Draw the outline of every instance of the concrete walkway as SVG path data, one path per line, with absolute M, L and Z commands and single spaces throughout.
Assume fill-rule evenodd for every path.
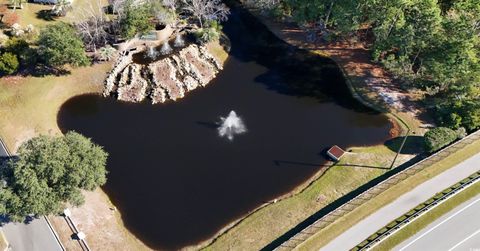
M 459 181 L 480 170 L 480 153 L 476 155 L 452 168 L 427 181 L 416 187 L 409 192 L 403 195 L 396 200 L 380 209 L 357 224 L 339 236 L 320 250 L 333 251 L 338 251 L 349 250 L 392 221 L 433 196 L 437 193 L 453 185 Z

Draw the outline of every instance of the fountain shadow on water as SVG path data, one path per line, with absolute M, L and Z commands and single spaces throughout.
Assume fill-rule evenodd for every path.
M 220 124 L 217 122 L 208 122 L 200 121 L 196 121 L 195 123 L 204 127 L 209 128 L 207 129 L 217 130 L 217 128 L 218 128 Z

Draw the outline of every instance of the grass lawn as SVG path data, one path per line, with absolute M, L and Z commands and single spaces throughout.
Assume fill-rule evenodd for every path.
M 377 251 L 386 250 L 390 250 L 402 242 L 413 236 L 427 226 L 445 214 L 449 212 L 461 204 L 476 196 L 480 193 L 480 182 L 477 183 L 464 190 L 450 198 L 446 201 L 440 205 L 429 211 L 408 225 L 386 239 L 382 241 L 379 245 L 375 246 L 373 250 Z
M 52 18 L 48 13 L 51 9 L 53 5 L 47 5 L 32 3 L 23 3 L 23 9 L 16 9 L 15 12 L 19 17 L 19 24 L 23 27 L 30 24 L 34 25 L 36 27 L 40 27 L 59 21 L 72 22 L 81 16 L 78 14 L 84 9 L 89 8 L 90 3 L 93 3 L 93 7 L 97 5 L 97 1 L 93 0 L 74 0 L 71 11 L 69 11 L 65 17 Z M 108 4 L 108 0 L 98 0 L 101 6 L 105 6 Z M 7 0 L 0 0 L 0 4 L 7 4 L 10 2 Z M 13 12 L 13 9 L 9 10 Z
M 331 224 L 314 235 L 305 242 L 298 246 L 295 250 L 316 250 L 324 246 L 330 241 L 357 223 L 385 205 L 390 203 L 403 194 L 411 190 L 415 187 L 457 164 L 480 152 L 480 141 L 476 141 L 439 162 L 423 170 L 392 187 L 344 216 L 335 222 Z
M 377 167 L 388 167 L 395 154 L 388 146 L 380 145 L 381 146 L 351 148 L 352 152 L 345 156 L 339 164 L 330 168 L 324 175 L 312 182 L 307 188 L 293 196 L 279 201 L 257 211 L 246 218 L 233 228 L 222 235 L 204 250 L 257 250 L 265 246 L 278 237 L 314 213 L 351 191 L 384 173 L 387 169 L 382 169 Z M 399 164 L 409 158 L 403 154 L 399 160 Z M 364 166 L 351 166 L 361 163 Z
M 106 72 L 111 69 L 111 63 L 106 63 L 72 70 L 71 74 L 59 77 L 55 76 L 37 77 L 5 77 L 0 79 L 0 134 L 9 149 L 14 152 L 21 142 L 38 134 L 55 134 L 60 132 L 57 123 L 57 114 L 62 104 L 70 98 L 79 95 L 93 92 L 97 93 L 101 92 Z

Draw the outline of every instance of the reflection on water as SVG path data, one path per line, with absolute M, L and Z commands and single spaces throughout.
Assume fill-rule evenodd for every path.
M 320 164 L 325 162 L 321 151 L 334 144 L 344 147 L 382 143 L 388 138 L 390 124 L 385 116 L 374 113 L 353 100 L 350 95 L 338 68 L 329 60 L 297 50 L 279 41 L 259 23 L 246 14 L 234 9 L 231 19 L 225 26 L 225 31 L 232 43 L 231 57 L 218 77 L 206 88 L 196 90 L 179 102 L 159 105 L 144 104 L 127 104 L 93 95 L 80 96 L 69 100 L 59 112 L 58 121 L 63 130 L 75 130 L 92 138 L 97 143 L 103 145 L 110 154 L 108 166 L 109 174 L 105 190 L 120 211 L 127 227 L 149 246 L 156 249 L 176 249 L 208 239 L 227 224 L 247 213 L 263 203 L 289 191 L 306 180 L 321 168 Z M 233 109 L 248 122 L 248 132 L 230 142 L 217 136 L 219 115 L 225 114 Z

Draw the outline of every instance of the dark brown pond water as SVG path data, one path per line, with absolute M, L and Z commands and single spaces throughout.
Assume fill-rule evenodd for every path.
M 110 153 L 108 183 L 104 188 L 122 214 L 123 219 L 128 229 L 149 246 L 156 249 L 176 249 L 208 239 L 223 227 L 264 203 L 290 191 L 316 173 L 325 161 L 321 151 L 335 143 L 343 147 L 383 143 L 387 138 L 391 126 L 386 117 L 369 110 L 352 99 L 339 70 L 331 61 L 288 46 L 276 38 L 262 25 L 246 13 L 234 9 L 231 18 L 224 28 L 232 43 L 231 56 L 222 73 L 206 88 L 189 93 L 186 98 L 178 102 L 160 105 L 140 104 L 128 104 L 94 95 L 76 97 L 65 103 L 58 115 L 58 123 L 64 131 L 75 130 L 93 139 Z M 218 136 L 215 123 L 219 121 L 219 116 L 225 116 L 233 109 L 244 119 L 248 132 L 238 136 L 231 142 Z

